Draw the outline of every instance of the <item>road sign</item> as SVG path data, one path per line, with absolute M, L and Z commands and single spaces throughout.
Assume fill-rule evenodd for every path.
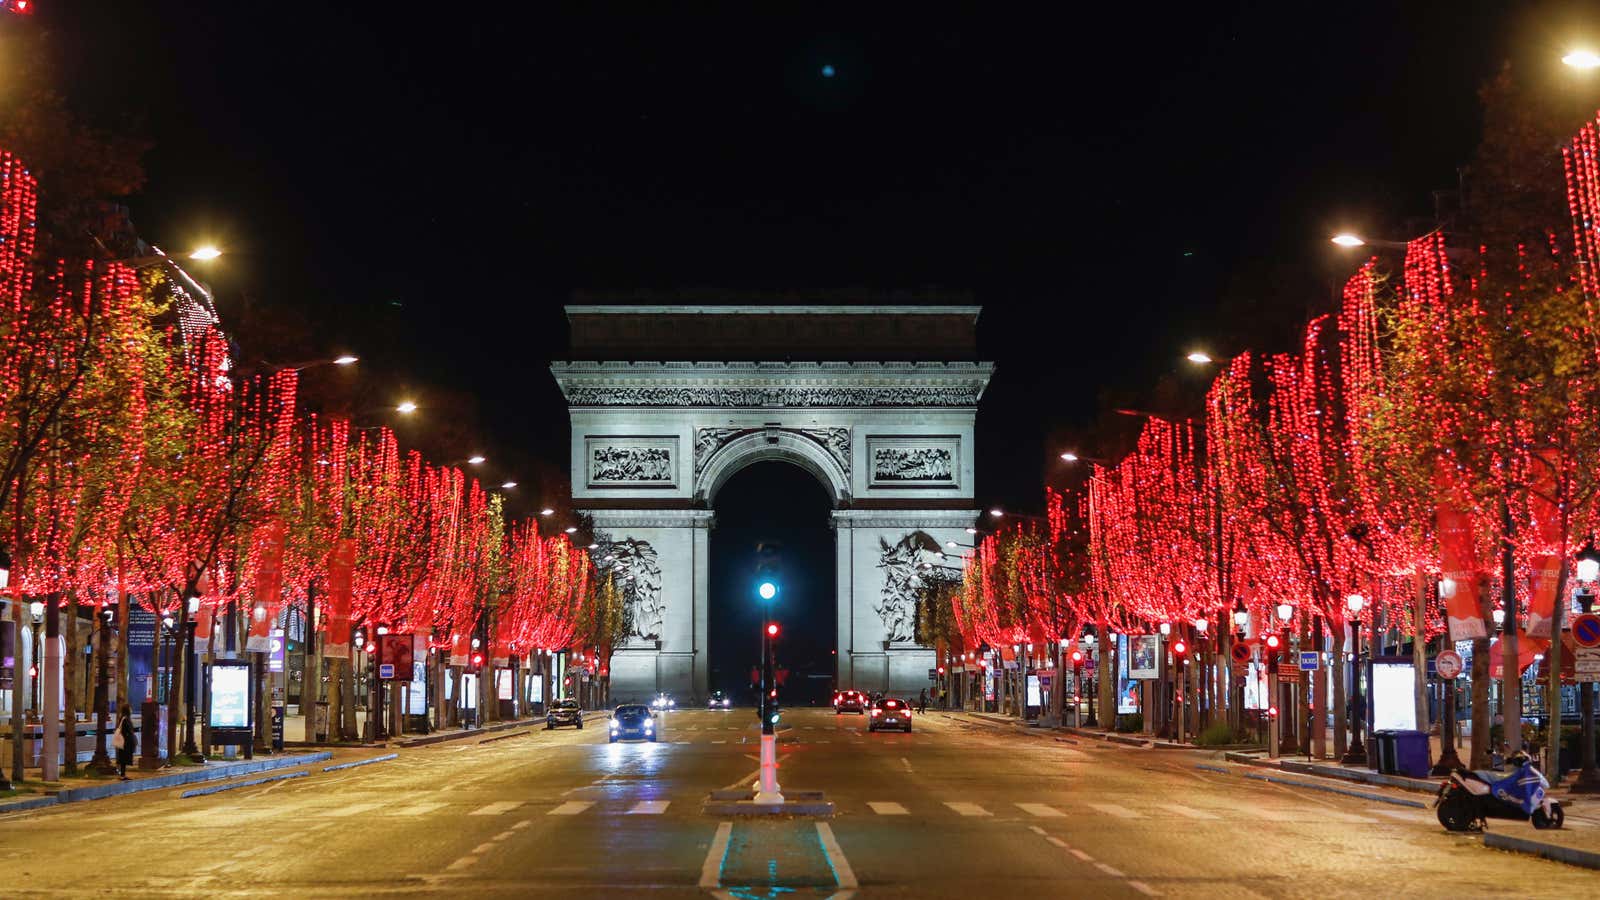
M 1452 680 L 1460 674 L 1463 668 L 1463 658 L 1453 650 L 1440 651 L 1435 658 L 1435 670 L 1442 679 Z
M 1317 671 L 1320 667 L 1320 654 L 1316 651 L 1301 651 L 1299 655 L 1299 669 L 1302 671 Z
M 938 668 L 930 668 L 928 671 L 928 679 L 931 681 L 937 681 L 939 672 Z
M 1246 642 L 1240 641 L 1233 643 L 1230 649 L 1230 656 L 1234 663 L 1246 663 L 1252 658 L 1252 646 Z
M 1296 662 L 1280 662 L 1278 665 L 1278 674 L 1279 678 L 1298 679 L 1301 673 L 1301 670 Z
M 1589 648 L 1600 647 L 1600 615 L 1586 613 L 1573 617 L 1571 629 L 1574 640 L 1580 647 Z
M 1581 647 L 1576 650 L 1574 661 L 1574 672 L 1575 680 L 1579 682 L 1600 682 L 1600 648 L 1588 647 Z
M 395 676 L 395 666 L 391 663 L 383 663 L 378 666 L 378 676 L 380 680 L 392 680 Z

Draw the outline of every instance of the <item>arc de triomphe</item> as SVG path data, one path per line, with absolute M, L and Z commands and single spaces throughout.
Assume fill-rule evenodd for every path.
M 974 525 L 974 424 L 977 405 L 994 367 L 976 359 L 976 306 L 568 306 L 574 360 L 551 365 L 570 410 L 573 507 L 594 520 L 597 564 L 619 578 L 631 607 L 633 634 L 611 659 L 612 696 L 640 698 L 660 690 L 704 697 L 708 689 L 708 537 L 717 493 L 739 469 L 763 460 L 782 460 L 812 473 L 829 492 L 837 553 L 837 685 L 917 693 L 935 664 L 933 650 L 915 642 L 916 596 L 929 574 L 954 574 L 918 565 L 952 564 L 938 555 L 948 540 L 972 544 L 967 528 Z

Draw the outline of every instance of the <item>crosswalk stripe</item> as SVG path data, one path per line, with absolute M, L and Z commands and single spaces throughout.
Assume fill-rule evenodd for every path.
M 468 815 L 477 816 L 495 816 L 503 814 L 522 805 L 521 801 L 497 801 L 474 810 Z
M 882 815 L 909 815 L 908 810 L 901 804 L 894 802 L 868 802 L 868 806 L 877 814 Z
M 376 802 L 365 802 L 352 804 L 328 810 L 322 814 L 326 816 L 340 818 L 353 816 L 373 811 L 384 804 Z
M 1037 817 L 1064 817 L 1064 813 L 1048 805 L 1036 803 L 1017 803 L 1016 805 L 1025 812 Z
M 992 814 L 981 806 L 977 804 L 964 802 L 945 802 L 945 805 L 962 816 L 991 816 Z
M 664 813 L 671 801 L 640 801 L 627 811 L 627 814 L 638 814 L 651 815 Z
M 1142 814 L 1120 805 L 1091 803 L 1087 805 L 1101 812 L 1114 817 L 1126 819 L 1141 819 L 1146 817 Z
M 424 815 L 445 807 L 449 804 L 441 802 L 426 801 L 396 810 L 393 815 L 404 817 L 412 817 Z
M 728 740 L 724 739 L 718 740 L 713 740 L 709 743 L 716 744 L 726 744 Z
M 1160 804 L 1161 808 L 1186 818 L 1200 820 L 1216 820 L 1218 816 L 1209 812 L 1192 808 L 1178 804 Z
M 567 801 L 548 811 L 547 815 L 576 815 L 581 813 L 594 805 L 592 801 Z

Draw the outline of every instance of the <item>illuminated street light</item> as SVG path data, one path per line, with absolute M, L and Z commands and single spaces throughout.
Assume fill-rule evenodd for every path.
M 1364 596 L 1358 593 L 1351 593 L 1345 599 L 1347 607 L 1353 615 L 1359 615 L 1366 602 Z
M 1588 49 L 1580 49 L 1573 51 L 1562 57 L 1562 62 L 1570 67 L 1583 70 L 1588 70 L 1600 68 L 1600 54 Z
M 509 480 L 502 483 L 501 488 L 506 490 L 510 490 L 516 488 L 518 484 L 515 480 Z
M 1276 605 L 1276 613 L 1280 621 L 1287 623 L 1293 615 L 1293 608 L 1291 604 L 1284 602 Z
M 1076 453 L 1070 452 L 1064 452 L 1060 454 L 1060 458 L 1064 461 L 1070 463 L 1079 461 L 1080 458 Z
M 397 405 L 396 410 L 402 414 L 411 414 L 418 408 L 416 403 L 412 401 L 406 400 Z
M 997 507 L 989 509 L 989 515 L 992 517 L 999 518 L 1005 515 L 1004 511 Z
M 466 459 L 467 464 L 478 465 L 484 463 L 487 459 L 481 455 L 474 455 Z
M 222 255 L 221 250 L 213 245 L 208 245 L 199 246 L 188 255 L 191 260 L 202 261 L 207 261 L 215 259 Z
M 351 355 L 343 355 L 331 360 L 333 364 L 341 366 L 347 366 L 355 363 L 359 361 L 358 357 Z
M 569 526 L 565 529 L 565 533 L 570 535 L 576 533 L 578 530 L 577 526 Z
M 1190 362 L 1196 364 L 1209 364 L 1215 361 L 1213 358 L 1204 352 L 1197 351 L 1187 354 L 1186 359 Z
M 1366 244 L 1365 240 L 1358 236 L 1350 233 L 1340 233 L 1331 238 L 1332 243 L 1342 247 L 1351 248 L 1362 246 Z
M 1586 584 L 1593 583 L 1600 575 L 1600 550 L 1596 550 L 1592 537 L 1587 544 L 1576 556 L 1576 576 L 1579 581 Z
M 546 517 L 550 516 L 554 514 L 554 509 L 549 507 L 545 507 L 540 510 L 540 515 Z

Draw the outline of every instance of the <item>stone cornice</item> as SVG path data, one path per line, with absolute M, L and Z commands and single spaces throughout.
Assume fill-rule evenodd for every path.
M 974 524 L 980 513 L 978 509 L 935 511 L 923 509 L 900 512 L 884 510 L 837 510 L 832 513 L 832 523 L 835 528 L 967 528 Z
M 573 361 L 552 363 L 551 370 L 571 407 L 768 408 L 975 408 L 993 372 L 992 362 L 682 362 Z
M 625 528 L 709 528 L 715 515 L 708 510 L 593 509 L 580 507 L 576 510 L 590 517 L 596 529 Z

